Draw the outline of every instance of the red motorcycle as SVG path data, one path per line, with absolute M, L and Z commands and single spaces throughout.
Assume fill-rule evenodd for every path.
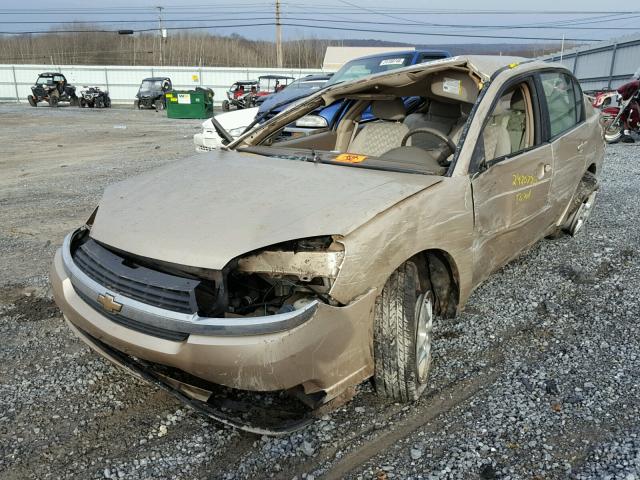
M 604 131 L 604 138 L 607 143 L 614 143 L 620 141 L 631 143 L 635 142 L 628 134 L 632 131 L 640 134 L 640 80 L 634 80 L 619 87 L 617 91 L 621 98 L 620 107 L 607 107 L 602 109 L 600 121 Z

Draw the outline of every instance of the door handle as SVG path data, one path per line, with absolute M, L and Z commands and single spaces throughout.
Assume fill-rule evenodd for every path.
M 582 152 L 584 148 L 584 147 L 587 143 L 587 141 L 583 141 L 577 146 L 577 150 L 578 152 Z
M 541 180 L 550 172 L 551 172 L 552 168 L 550 164 L 542 164 L 544 165 L 540 165 L 540 171 L 539 169 L 538 179 Z

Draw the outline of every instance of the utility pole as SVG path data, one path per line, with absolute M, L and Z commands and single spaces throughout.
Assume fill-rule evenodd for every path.
M 277 67 L 282 69 L 283 65 L 282 45 L 281 36 L 280 10 L 280 0 L 276 0 L 275 6 L 276 24 L 276 59 Z
M 160 44 L 159 49 L 159 65 L 163 67 L 163 38 L 162 17 L 162 13 L 163 7 L 159 6 L 155 8 L 157 8 L 159 13 L 158 12 L 159 30 L 159 40 Z

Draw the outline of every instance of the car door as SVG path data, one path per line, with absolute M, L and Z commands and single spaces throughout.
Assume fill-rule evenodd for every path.
M 549 141 L 552 147 L 554 160 L 554 175 L 552 180 L 550 197 L 552 210 L 556 221 L 560 220 L 576 189 L 586 169 L 585 164 L 588 144 L 591 137 L 591 130 L 585 121 L 584 102 L 582 92 L 575 78 L 567 72 L 561 71 L 548 71 L 540 73 L 538 79 L 539 84 L 538 90 L 542 92 L 543 108 L 546 112 Z
M 502 89 L 484 121 L 482 132 L 478 139 L 471 164 L 472 185 L 474 206 L 474 282 L 480 282 L 494 270 L 514 257 L 521 251 L 539 239 L 552 222 L 550 214 L 550 188 L 553 171 L 553 157 L 552 146 L 543 140 L 542 111 L 533 75 L 508 84 Z

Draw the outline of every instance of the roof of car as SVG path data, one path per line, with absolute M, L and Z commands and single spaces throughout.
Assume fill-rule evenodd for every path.
M 256 80 L 242 80 L 234 82 L 234 84 L 244 85 L 249 84 L 256 84 L 259 82 Z
M 51 76 L 58 75 L 65 76 L 62 73 L 58 72 L 42 72 L 44 73 L 40 73 L 39 76 Z
M 260 79 L 294 79 L 294 77 L 282 75 L 263 75 L 258 77 Z
M 377 58 L 396 57 L 406 55 L 423 54 L 427 53 L 435 56 L 438 55 L 442 56 L 443 58 L 450 57 L 450 53 L 446 51 L 442 50 L 420 49 L 416 49 L 414 50 L 392 51 L 364 56 L 353 59 L 353 60 L 357 60 L 373 58 Z
M 144 78 L 143 81 L 158 81 L 167 80 L 171 81 L 169 77 L 147 77 L 149 78 Z
M 303 82 L 322 81 L 327 81 L 333 76 L 333 72 L 328 74 L 327 74 L 308 75 L 304 77 L 299 78 L 298 80 Z

